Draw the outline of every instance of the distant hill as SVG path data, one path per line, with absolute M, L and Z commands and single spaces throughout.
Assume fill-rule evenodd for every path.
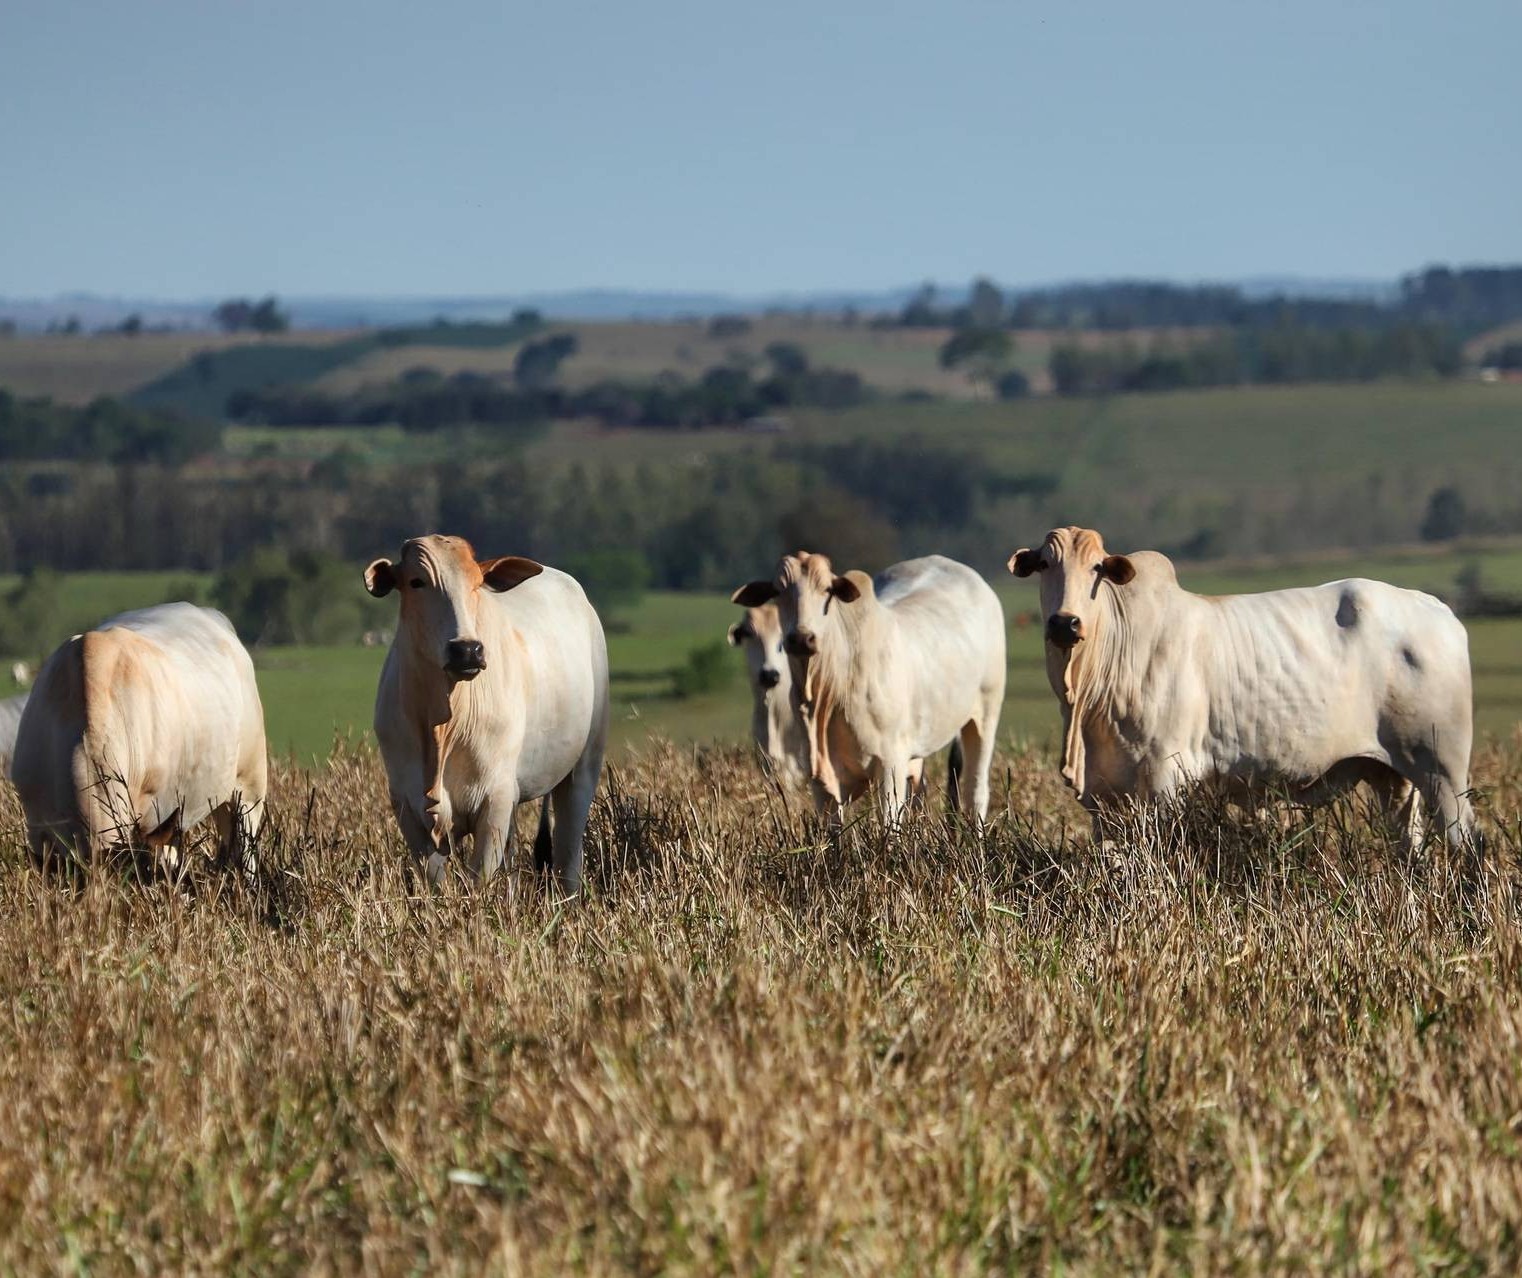
M 503 321 L 525 307 L 557 320 L 670 320 L 726 314 L 759 315 L 770 311 L 790 313 L 855 311 L 871 314 L 899 311 L 919 290 L 919 285 L 874 290 L 827 290 L 762 294 L 588 288 L 565 291 L 473 296 L 289 296 L 281 299 L 295 327 L 306 329 L 349 329 L 427 323 L 440 317 L 457 323 Z M 113 326 L 135 313 L 148 325 L 184 329 L 212 329 L 211 313 L 218 299 L 179 300 L 109 297 L 78 293 L 43 299 L 0 299 L 0 321 L 9 320 L 25 331 L 39 331 L 75 316 L 87 331 Z M 1250 297 L 1272 295 L 1386 301 L 1399 291 L 1394 281 L 1299 279 L 1295 277 L 1258 277 L 1235 284 Z M 937 285 L 937 296 L 953 305 L 967 296 L 967 284 Z M 1007 286 L 1010 295 L 1066 287 L 1057 285 Z

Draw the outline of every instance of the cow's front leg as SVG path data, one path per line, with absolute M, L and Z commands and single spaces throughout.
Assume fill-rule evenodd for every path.
M 473 823 L 471 851 L 467 859 L 467 866 L 472 876 L 482 881 L 489 880 L 500 867 L 513 836 L 513 818 L 517 803 L 517 790 L 496 793 L 489 798 Z
M 897 821 L 904 811 L 909 793 L 910 781 L 910 759 L 906 756 L 896 756 L 882 761 L 882 780 L 881 789 L 884 820 L 889 822 Z
M 404 839 L 411 853 L 421 865 L 430 887 L 437 888 L 442 884 L 448 859 L 433 841 L 430 822 L 404 800 L 392 804 Z

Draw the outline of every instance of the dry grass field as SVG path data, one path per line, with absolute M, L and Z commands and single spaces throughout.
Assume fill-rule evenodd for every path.
M 0 890 L 0 1272 L 966 1273 L 1036 1268 L 1084 1273 L 1156 1271 L 1470 1273 L 1514 1271 L 1522 1257 L 1522 933 L 1513 892 L 1522 790 L 1522 741 L 1485 751 L 1475 770 L 1494 867 L 1479 894 L 1463 892 L 1439 850 L 1406 864 L 1341 810 L 1241 828 L 1208 811 L 1138 823 L 1111 851 L 1090 847 L 1047 757 L 1003 756 L 992 827 L 979 837 L 926 812 L 885 833 L 868 814 L 833 841 L 816 836 L 739 752 L 654 749 L 612 775 L 593 814 L 586 899 L 559 904 L 525 873 L 431 897 L 409 885 L 373 755 L 339 755 L 320 772 L 281 771 L 262 885 L 252 890 L 200 860 L 179 887 L 101 865 L 78 887 L 44 877 L 21 853 L 13 803 L 5 808 Z

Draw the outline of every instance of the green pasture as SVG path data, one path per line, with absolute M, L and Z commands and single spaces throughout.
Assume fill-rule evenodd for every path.
M 740 654 L 732 654 L 728 686 L 686 699 L 672 695 L 672 674 L 695 648 L 724 641 L 726 629 L 739 612 L 723 595 L 655 593 L 608 625 L 612 691 L 612 730 L 615 752 L 635 749 L 654 735 L 682 741 L 739 740 L 748 730 L 748 696 Z M 272 750 L 307 760 L 324 758 L 339 737 L 368 736 L 376 681 L 385 650 L 354 647 L 273 647 L 254 650 Z M 1415 549 L 1375 555 L 1240 565 L 1184 565 L 1180 576 L 1187 587 L 1211 593 L 1269 589 L 1363 574 L 1418 588 L 1447 589 L 1463 566 L 1478 565 L 1488 589 L 1522 592 L 1522 546 L 1478 545 L 1432 553 Z M 1002 726 L 1005 737 L 1039 744 L 1054 740 L 1059 714 L 1045 678 L 1039 629 L 1029 621 L 1036 605 L 1033 585 L 1009 579 L 995 583 L 1009 615 L 1010 678 Z M 1478 726 L 1485 733 L 1506 734 L 1522 721 L 1522 618 L 1475 619 L 1469 622 Z M 61 578 L 58 637 L 77 631 L 114 612 L 168 599 L 203 597 L 208 581 L 191 573 L 87 574 Z M 6 667 L 0 686 L 14 688 Z

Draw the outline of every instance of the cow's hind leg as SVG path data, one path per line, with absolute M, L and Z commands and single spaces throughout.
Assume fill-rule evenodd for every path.
M 961 757 L 961 773 L 957 780 L 961 808 L 964 815 L 981 823 L 986 817 L 990 799 L 989 778 L 992 760 L 994 736 L 997 724 L 997 708 L 990 717 L 971 720 L 961 728 L 958 740 Z
M 215 809 L 211 814 L 217 837 L 219 851 L 226 864 L 236 865 L 250 880 L 257 875 L 258 861 L 255 843 L 261 826 L 264 806 L 262 797 L 256 802 L 249 802 L 242 793 L 234 793 L 228 801 Z
M 550 814 L 550 795 L 545 795 L 541 801 L 539 822 L 533 847 L 535 873 L 542 874 L 550 870 L 553 864 L 553 841 Z
M 582 884 L 585 833 L 602 766 L 602 749 L 600 743 L 589 747 L 575 767 L 552 791 L 553 822 L 551 828 L 551 851 L 554 868 L 562 890 L 569 895 L 578 892 Z

